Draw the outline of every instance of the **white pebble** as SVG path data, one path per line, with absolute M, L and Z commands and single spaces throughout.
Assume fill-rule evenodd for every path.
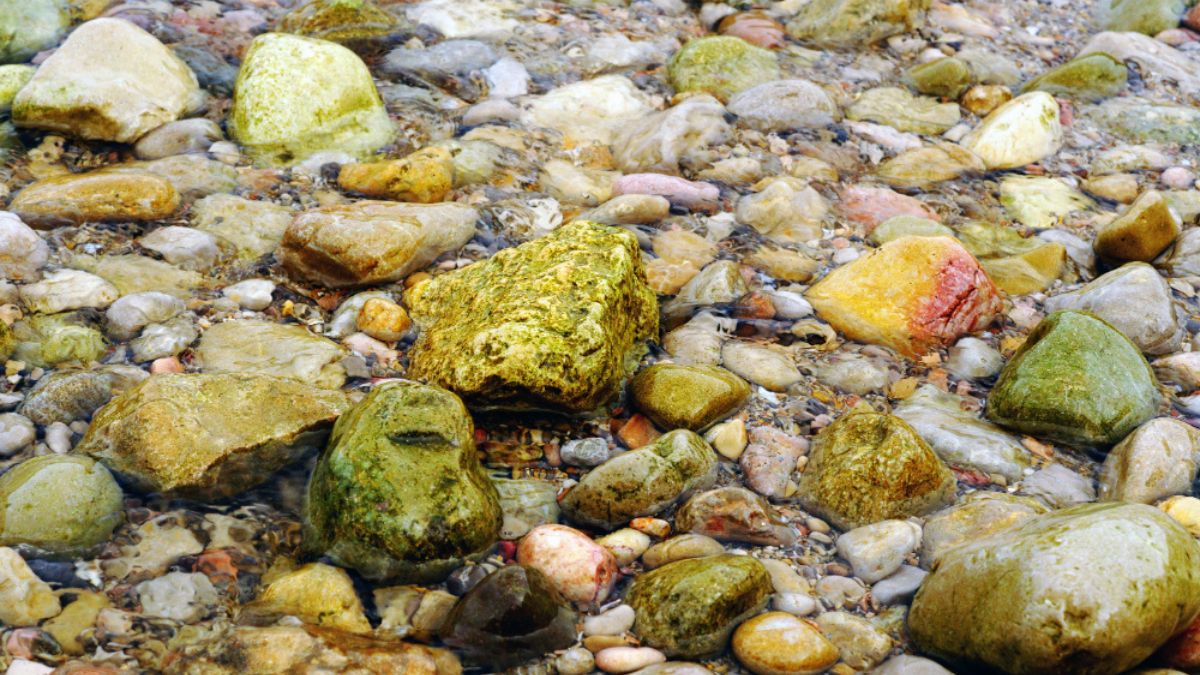
M 583 630 L 585 636 L 602 635 L 621 635 L 631 629 L 635 619 L 635 612 L 630 605 L 621 604 L 598 615 L 584 617 Z
M 240 307 L 254 311 L 259 311 L 264 309 L 272 303 L 272 296 L 275 286 L 271 281 L 263 279 L 249 279 L 226 287 L 222 290 L 223 295 L 237 303 Z
M 34 442 L 36 438 L 36 432 L 33 422 L 24 416 L 14 413 L 0 414 L 0 457 L 10 456 Z
M 772 605 L 775 610 L 782 611 L 797 616 L 806 616 L 815 612 L 817 608 L 817 601 L 811 596 L 804 593 L 778 593 L 773 596 L 772 601 Z
M 1166 186 L 1173 189 L 1190 189 L 1195 182 L 1197 176 L 1190 170 L 1184 167 L 1176 166 L 1167 169 L 1163 171 L 1160 177 L 1161 182 Z
M 666 658 L 664 654 L 656 649 L 645 647 L 638 648 L 632 647 L 612 647 L 602 650 L 595 655 L 596 667 L 606 673 L 629 673 L 649 666 L 653 664 L 665 662 Z
M 71 429 L 64 423 L 60 421 L 56 421 L 49 425 L 45 431 L 45 440 L 46 444 L 51 450 L 57 454 L 64 454 L 69 453 L 72 447 L 71 440 Z
M 13 660 L 5 672 L 5 675 L 45 675 L 54 671 L 54 668 L 29 660 L 18 658 Z

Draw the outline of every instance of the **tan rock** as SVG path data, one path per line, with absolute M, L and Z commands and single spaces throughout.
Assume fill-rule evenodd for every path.
M 174 214 L 180 205 L 180 196 L 169 181 L 147 173 L 123 173 L 92 172 L 81 174 L 68 174 L 42 179 L 22 189 L 8 207 L 32 227 L 47 229 L 65 225 L 77 225 L 90 221 L 150 221 L 168 218 Z

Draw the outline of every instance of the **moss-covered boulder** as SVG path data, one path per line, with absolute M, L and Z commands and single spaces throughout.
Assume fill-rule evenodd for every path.
M 1097 254 L 1108 261 L 1117 262 L 1138 261 L 1151 262 L 1178 237 L 1181 231 L 1181 219 L 1165 196 L 1160 192 L 1151 190 L 1142 194 L 1123 213 L 1098 230 L 1094 243 L 1094 248 Z
M 883 520 L 926 514 L 952 501 L 956 486 L 955 478 L 943 462 L 909 424 L 898 417 L 864 410 L 856 410 L 844 415 L 817 435 L 813 443 L 808 464 L 800 479 L 798 495 L 805 508 L 821 515 L 840 528 L 851 529 Z
M 683 428 L 699 431 L 732 414 L 744 405 L 750 393 L 749 383 L 726 369 L 715 366 L 660 363 L 641 370 L 631 381 L 630 392 L 634 406 L 661 427 L 669 429 Z
M 956 99 L 969 88 L 973 81 L 973 75 L 967 63 L 955 57 L 946 57 L 915 66 L 906 73 L 904 81 L 922 94 L 943 98 Z
M 711 36 L 690 41 L 674 55 L 668 64 L 668 78 L 677 92 L 707 92 L 724 101 L 743 90 L 781 78 L 775 55 L 771 51 L 757 47 L 739 38 L 727 36 Z
M 500 668 L 516 664 L 571 645 L 576 639 L 575 622 L 578 617 L 545 576 L 536 569 L 520 565 L 510 565 L 501 568 L 484 578 L 455 605 L 442 625 L 440 636 L 446 644 L 460 651 L 468 662 Z
M 808 45 L 824 48 L 860 48 L 864 45 L 879 42 L 891 36 L 919 29 L 924 24 L 925 14 L 930 4 L 928 0 L 814 0 L 802 6 L 799 12 L 785 26 L 790 36 Z
M 55 46 L 63 33 L 70 24 L 70 9 L 67 0 L 0 0 L 0 63 L 18 63 L 26 61 L 41 51 Z
M 380 385 L 339 420 L 310 480 L 304 510 L 304 545 L 310 552 L 325 554 L 339 565 L 352 567 L 367 579 L 421 582 L 441 579 L 468 558 L 484 555 L 498 539 L 502 518 L 498 495 L 475 456 L 473 422 L 458 397 L 441 388 L 407 382 L 390 382 Z
M 1111 503 L 1082 505 L 1051 513 L 949 551 L 922 584 L 908 616 L 908 629 L 919 649 L 957 666 L 956 672 L 996 671 L 1035 674 L 1070 673 L 1104 675 L 1123 672 L 1144 660 L 1170 637 L 1184 628 L 1200 613 L 1200 547 L 1184 528 L 1155 508 L 1145 505 Z
M 32 77 L 36 70 L 34 66 L 19 64 L 0 65 L 0 112 L 7 112 L 11 110 L 12 102 L 18 92 Z
M 550 408 L 580 412 L 593 410 L 613 397 L 630 370 L 640 342 L 658 337 L 658 312 L 655 294 L 646 284 L 636 237 L 625 230 L 577 220 L 541 238 L 497 253 L 494 257 L 414 286 L 406 296 L 413 317 L 422 330 L 410 353 L 409 376 L 443 386 L 476 404 L 520 408 Z
M 635 611 L 634 631 L 645 644 L 657 648 L 672 658 L 694 659 L 715 656 L 723 650 L 736 626 L 762 609 L 772 591 L 771 578 L 763 564 L 750 556 L 721 555 L 675 561 L 638 576 L 626 595 L 626 601 Z
M 290 164 L 322 151 L 347 153 L 358 158 L 365 158 L 393 139 L 394 128 L 367 67 L 352 51 L 333 42 L 279 33 L 269 33 L 255 38 L 245 55 L 235 84 L 234 102 L 229 121 L 233 138 L 261 164 Z
M 54 131 L 88 139 L 130 143 L 149 131 L 198 107 L 202 100 L 197 80 L 190 68 L 152 35 L 130 22 L 113 18 L 98 18 L 79 26 L 55 52 L 39 66 L 33 77 L 18 93 L 13 101 L 12 118 L 17 126 Z
M 280 378 L 249 374 L 164 374 L 150 377 L 117 396 L 97 412 L 75 452 L 94 456 L 140 491 L 205 500 L 229 497 L 268 480 L 272 473 L 324 443 L 332 423 L 348 405 L 343 394 Z
M 1110 325 L 1090 313 L 1063 310 L 1049 315 L 1030 333 L 1025 342 L 1003 369 L 988 399 L 986 414 L 991 421 L 1019 431 L 1074 445 L 1110 445 L 1119 441 L 1135 428 L 1156 413 L 1160 400 L 1154 374 L 1136 346 Z
M 1096 101 L 1116 95 L 1126 86 L 1128 75 L 1127 66 L 1106 53 L 1097 52 L 1081 56 L 1056 67 L 1031 80 L 1022 88 L 1022 92 L 1043 91 L 1058 96 L 1064 96 L 1086 101 Z
M 560 505 L 570 520 L 586 525 L 608 529 L 614 529 L 638 517 L 655 515 L 688 495 L 712 486 L 716 478 L 717 456 L 710 446 L 698 435 L 690 431 L 679 429 L 663 435 L 652 444 L 610 459 L 583 476 L 579 483 L 562 498 Z
M 114 530 L 123 520 L 123 494 L 110 472 L 102 465 L 87 457 L 75 455 L 46 455 L 25 460 L 0 476 L 0 546 L 27 546 L 44 555 L 85 556 L 90 550 L 108 540 Z

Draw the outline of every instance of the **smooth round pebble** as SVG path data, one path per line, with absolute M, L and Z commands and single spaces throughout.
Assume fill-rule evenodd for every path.
M 585 636 L 602 635 L 621 635 L 628 631 L 632 628 L 635 618 L 635 611 L 629 605 L 621 604 L 597 615 L 585 617 L 583 623 L 583 632 Z
M 786 612 L 768 612 L 742 623 L 735 631 L 732 640 L 732 650 L 737 659 L 749 670 L 757 675 L 814 675 L 832 667 L 839 659 L 838 649 L 811 624 Z
M 645 647 L 611 647 L 602 650 L 595 655 L 595 663 L 597 668 L 604 672 L 621 674 L 633 672 L 657 663 L 662 663 L 666 661 L 665 655 L 656 649 Z

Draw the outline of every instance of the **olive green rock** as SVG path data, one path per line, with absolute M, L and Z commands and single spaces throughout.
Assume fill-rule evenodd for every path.
M 442 388 L 395 380 L 378 386 L 339 420 L 309 482 L 304 509 L 304 543 L 307 550 L 327 555 L 337 564 L 353 568 L 371 581 L 436 582 L 468 559 L 483 555 L 497 541 L 503 517 L 498 495 L 475 455 L 473 422 L 459 398 Z
M 280 19 L 278 26 L 279 31 L 336 42 L 354 48 L 368 48 L 386 38 L 398 29 L 398 22 L 396 18 L 382 9 L 373 0 L 311 0 L 298 6 Z
M 1184 528 L 1156 508 L 1146 505 L 1107 503 L 1076 506 L 1042 516 L 947 552 L 922 584 L 908 615 L 908 630 L 920 650 L 957 666 L 956 672 L 1001 672 L 1024 675 L 1109 675 L 1126 671 L 1150 656 L 1166 640 L 1186 627 L 1200 612 L 1200 546 Z
M 668 79 L 677 92 L 706 92 L 726 101 L 733 95 L 754 86 L 780 79 L 780 71 L 774 54 L 768 50 L 757 47 L 737 37 L 725 36 L 710 36 L 690 41 L 674 55 L 668 64 Z
M 884 520 L 925 514 L 953 501 L 956 487 L 955 478 L 943 462 L 909 424 L 898 417 L 864 410 L 856 410 L 845 414 L 824 430 L 814 439 L 807 466 L 800 478 L 798 496 L 805 507 L 827 519 L 840 529 L 851 529 Z
M 1093 246 L 1097 254 L 1106 260 L 1121 262 L 1134 261 L 1151 262 L 1177 238 L 1181 231 L 1181 219 L 1162 193 L 1151 190 L 1140 195 L 1126 211 L 1098 230 Z
M 750 393 L 750 386 L 746 381 L 726 369 L 715 366 L 660 363 L 641 370 L 631 381 L 630 392 L 634 406 L 661 427 L 668 429 L 682 428 L 699 431 L 732 414 L 744 405 Z
M 756 614 L 764 607 L 773 589 L 770 576 L 763 564 L 750 556 L 724 554 L 676 561 L 637 576 L 626 596 L 626 601 L 635 611 L 634 633 L 647 645 L 658 649 L 668 656 L 693 659 L 715 656 L 725 648 L 732 632 L 738 624 Z
M 1095 5 L 1104 31 L 1136 32 L 1153 36 L 1165 30 L 1178 27 L 1184 12 L 1191 3 L 1184 0 L 1103 0 Z
M 612 458 L 590 471 L 562 498 L 560 505 L 570 519 L 578 523 L 613 530 L 637 517 L 654 515 L 691 494 L 712 486 L 716 478 L 717 456 L 703 438 L 691 431 L 680 429 L 665 434 L 649 445 Z
M 634 369 L 641 342 L 658 335 L 658 312 L 655 294 L 646 283 L 636 237 L 627 231 L 586 221 L 574 221 L 539 239 L 501 251 L 490 258 L 415 286 L 405 295 L 409 308 L 422 330 L 411 350 L 409 376 L 448 388 L 474 404 L 514 408 L 547 408 L 577 412 L 592 411 L 616 395 L 623 379 Z
M 941 134 L 960 122 L 961 114 L 958 104 L 952 102 L 940 103 L 935 99 L 923 96 L 917 96 L 905 89 L 897 87 L 878 87 L 864 91 L 846 111 L 846 117 L 854 121 L 863 121 L 886 125 L 902 131 L 924 134 Z
M 276 377 L 250 374 L 158 374 L 121 393 L 98 411 L 75 452 L 95 457 L 139 490 L 202 500 L 213 500 L 232 496 L 266 481 L 272 473 L 325 443 L 331 424 L 348 406 L 343 394 Z
M 109 471 L 93 459 L 77 455 L 46 455 L 25 460 L 0 476 L 0 546 L 27 546 L 42 554 L 57 556 L 85 556 L 96 546 L 108 540 L 114 530 L 124 519 L 122 492 Z
M 268 33 L 255 38 L 246 53 L 235 84 L 234 101 L 229 120 L 232 137 L 260 164 L 277 165 L 293 164 L 321 151 L 346 153 L 362 160 L 393 140 L 395 130 L 367 67 L 355 53 L 334 42 L 280 33 Z
M 1123 139 L 1139 143 L 1164 143 L 1190 145 L 1200 143 L 1200 109 L 1186 105 L 1177 105 L 1130 96 L 1109 98 L 1098 105 L 1083 107 L 1083 115 Z
M 0 112 L 8 112 L 11 108 L 12 102 L 18 92 L 32 77 L 36 70 L 34 66 L 20 64 L 0 65 Z
M 67 0 L 0 0 L 0 63 L 17 63 L 26 61 L 39 52 L 54 47 L 70 24 L 70 14 Z
M 13 354 L 17 345 L 17 340 L 12 330 L 7 323 L 0 321 L 0 363 L 7 361 Z
M 924 23 L 925 13 L 930 4 L 928 0 L 813 0 L 801 7 L 800 11 L 786 25 L 789 35 L 808 45 L 824 48 L 858 48 L 879 42 L 891 36 L 919 29 Z
M 969 88 L 973 80 L 972 72 L 966 63 L 956 57 L 946 57 L 913 67 L 907 73 L 904 80 L 921 94 L 951 99 L 956 99 Z
M 1030 81 L 1022 89 L 1022 93 L 1032 91 L 1044 91 L 1057 96 L 1064 96 L 1087 101 L 1096 101 L 1116 95 L 1126 86 L 1128 73 L 1125 65 L 1108 54 L 1097 52 L 1078 57 L 1052 69 Z
M 1026 433 L 1073 445 L 1112 445 L 1156 413 L 1160 399 L 1154 374 L 1136 346 L 1110 325 L 1092 314 L 1068 310 L 1056 312 L 1043 319 L 1001 372 L 987 402 L 986 415 L 993 422 Z

